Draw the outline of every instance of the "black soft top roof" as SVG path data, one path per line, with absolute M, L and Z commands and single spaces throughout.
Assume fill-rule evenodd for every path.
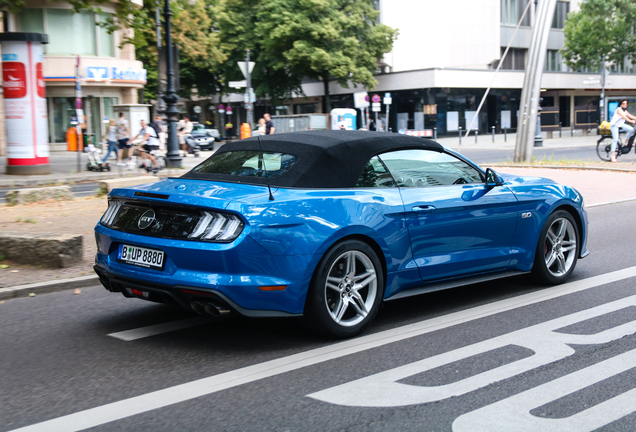
M 372 157 L 383 152 L 407 149 L 425 149 L 442 152 L 444 147 L 431 140 L 396 134 L 365 131 L 339 131 L 311 131 L 277 134 L 250 138 L 223 145 L 214 155 L 232 151 L 247 150 L 292 154 L 298 158 L 297 162 L 286 172 L 279 176 L 269 178 L 269 185 L 277 187 L 312 188 L 349 188 L 354 187 L 364 168 Z M 263 177 L 234 176 L 211 173 L 197 173 L 191 170 L 181 178 L 213 180 L 229 182 L 267 185 L 267 179 Z

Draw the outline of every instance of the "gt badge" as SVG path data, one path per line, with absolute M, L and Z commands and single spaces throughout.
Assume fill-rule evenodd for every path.
M 155 218 L 155 212 L 152 210 L 148 210 L 141 215 L 138 221 L 138 227 L 143 230 L 147 228 L 154 222 Z

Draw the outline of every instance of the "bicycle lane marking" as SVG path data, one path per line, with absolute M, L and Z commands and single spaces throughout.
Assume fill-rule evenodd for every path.
M 250 366 L 107 404 L 16 429 L 12 432 L 32 432 L 36 431 L 57 432 L 79 431 L 189 400 L 256 381 L 385 345 L 511 310 L 626 279 L 636 277 L 636 266 L 507 299 L 373 334 Z
M 453 423 L 452 428 L 453 432 L 524 432 L 547 431 L 574 432 L 591 432 L 636 411 L 636 389 L 633 389 L 565 418 L 545 418 L 533 416 L 530 411 L 636 367 L 636 350 L 632 350 L 508 398 L 460 416 Z
M 605 344 L 636 333 L 636 321 L 631 321 L 598 333 L 582 335 L 563 333 L 560 329 L 631 307 L 636 307 L 636 295 L 635 295 L 535 325 L 454 350 L 336 386 L 308 395 L 312 398 L 334 404 L 359 407 L 394 407 L 423 404 L 440 401 L 453 397 L 461 396 L 504 380 L 563 359 L 576 353 L 571 345 L 594 345 Z M 448 384 L 427 386 L 414 385 L 398 382 L 409 377 L 464 360 L 468 361 L 476 356 L 507 347 L 523 347 L 535 354 L 502 365 Z M 635 405 L 631 409 L 636 410 Z

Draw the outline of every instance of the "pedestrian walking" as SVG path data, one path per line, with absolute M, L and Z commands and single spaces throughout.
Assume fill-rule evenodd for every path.
M 186 140 L 186 136 L 192 132 L 194 126 L 187 115 L 184 115 L 183 119 L 179 121 L 178 126 L 178 131 L 177 136 L 178 136 L 181 149 L 184 153 L 184 157 L 188 156 Z
M 265 135 L 266 133 L 266 122 L 264 118 L 260 118 L 258 121 L 258 127 L 257 132 L 261 135 Z
M 618 107 L 614 113 L 610 123 L 610 129 L 612 133 L 611 155 L 610 158 L 611 162 L 616 162 L 616 149 L 619 136 L 619 128 L 626 132 L 625 141 L 629 143 L 634 134 L 634 128 L 625 122 L 636 123 L 636 116 L 630 114 L 627 110 L 628 103 L 626 99 L 620 99 Z
M 117 139 L 119 148 L 118 153 L 117 166 L 124 166 L 122 159 L 124 149 L 127 149 L 127 153 L 131 147 L 130 140 L 131 133 L 130 132 L 129 122 L 125 119 L 124 113 L 120 112 L 119 114 L 119 118 L 116 125 L 117 127 Z
M 117 135 L 117 126 L 116 121 L 113 117 L 109 122 L 106 133 L 107 137 L 107 141 L 108 149 L 105 156 L 102 161 L 102 164 L 106 163 L 111 153 L 118 154 Z
M 269 113 L 265 113 L 264 116 L 264 120 L 266 121 L 265 126 L 266 126 L 266 130 L 265 134 L 267 135 L 274 134 L 275 132 L 275 128 L 273 122 L 271 121 L 271 117 Z

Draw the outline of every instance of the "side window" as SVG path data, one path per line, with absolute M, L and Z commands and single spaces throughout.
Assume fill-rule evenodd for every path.
M 463 161 L 449 154 L 425 150 L 401 150 L 380 155 L 380 159 L 388 169 L 397 183 L 398 187 L 424 187 L 443 186 L 457 184 L 483 183 L 482 175 L 479 171 Z
M 372 158 L 365 167 L 361 175 L 356 184 L 356 187 L 361 188 L 381 188 L 396 187 L 395 183 L 392 177 L 377 156 Z

